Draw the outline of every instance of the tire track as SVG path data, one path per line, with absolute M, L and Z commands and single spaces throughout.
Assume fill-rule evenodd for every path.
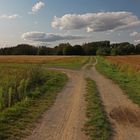
M 135 104 L 129 99 L 127 97 L 119 87 L 119 86 L 112 81 L 113 80 L 108 79 L 99 73 L 95 68 L 93 66 L 91 70 L 87 70 L 86 75 L 93 79 L 96 83 L 100 94 L 106 111 L 114 129 L 114 134 L 112 138 L 114 140 L 140 140 L 140 111 L 139 107 Z
M 85 103 L 84 99 L 85 89 L 85 85 L 84 76 L 82 71 L 78 71 L 62 69 L 52 69 L 55 70 L 59 70 L 67 74 L 70 80 L 69 81 L 64 89 L 59 93 L 55 103 L 50 109 L 50 110 L 45 113 L 44 114 L 40 120 L 36 127 L 32 133 L 31 136 L 28 137 L 24 140 L 88 140 L 87 136 L 85 136 L 85 135 L 81 130 L 83 127 L 85 120 Z

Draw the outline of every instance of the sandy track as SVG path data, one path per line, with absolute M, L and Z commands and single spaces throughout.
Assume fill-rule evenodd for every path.
M 140 108 L 129 99 L 127 97 L 118 86 L 113 81 L 108 79 L 99 73 L 94 67 L 90 70 L 85 69 L 89 67 L 87 65 L 80 71 L 69 70 L 63 69 L 55 69 L 66 73 L 70 79 L 65 88 L 59 93 L 55 103 L 42 117 L 33 132 L 31 136 L 30 136 L 25 140 L 89 140 L 80 129 L 83 128 L 85 118 L 85 103 L 84 99 L 85 89 L 85 85 L 84 76 L 89 77 L 95 80 L 108 116 L 111 123 L 114 131 L 114 135 L 112 137 L 113 140 L 140 140 Z
M 84 102 L 85 85 L 82 71 L 67 70 L 63 69 L 59 69 L 59 70 L 64 72 L 68 75 L 69 79 L 69 81 L 64 89 L 59 93 L 55 103 L 50 110 L 45 113 L 44 114 L 37 125 L 37 126 L 34 130 L 31 136 L 27 137 L 26 140 L 87 140 L 87 138 L 81 130 L 83 127 L 84 122 L 85 118 L 85 100 Z
M 102 75 L 93 67 L 91 71 L 90 69 L 87 73 L 86 71 L 87 76 L 91 77 L 92 79 L 96 81 L 97 86 L 101 96 L 104 106 L 114 130 L 113 140 L 140 140 L 140 111 L 139 107 L 135 104 L 129 99 L 128 99 L 126 95 L 124 95 L 122 91 L 119 87 L 119 86 L 114 83 L 113 81 L 108 79 Z

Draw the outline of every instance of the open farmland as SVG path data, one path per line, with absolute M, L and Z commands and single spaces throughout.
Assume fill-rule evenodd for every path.
M 134 137 L 140 139 L 139 130 L 140 123 L 138 118 L 140 117 L 139 107 L 135 104 L 140 105 L 139 94 L 140 89 L 139 86 L 138 69 L 134 76 L 128 72 L 126 72 L 127 66 L 122 72 L 119 66 L 125 64 L 123 63 L 115 64 L 114 62 L 102 57 L 76 56 L 10 56 L 6 57 L 1 55 L 0 60 L 0 127 L 0 139 L 5 140 L 18 140 L 22 139 L 29 140 L 40 140 L 44 139 L 51 140 L 92 140 L 98 139 L 107 140 L 111 138 L 114 140 L 123 140 L 120 138 L 130 140 Z M 109 77 L 107 78 L 97 71 L 98 70 Z M 129 100 L 124 93 L 125 93 L 131 98 Z M 113 80 L 120 85 L 120 87 L 112 81 Z M 91 80 L 85 80 L 88 76 Z M 126 115 L 126 110 L 130 115 Z M 97 69 L 94 68 L 96 64 Z M 136 103 L 137 104 L 132 103 L 132 101 Z
M 81 67 L 88 61 L 89 57 L 87 56 L 0 56 L 0 66 L 13 66 L 13 62 L 18 68 L 19 64 L 21 68 L 22 64 L 24 64 L 28 66 L 30 66 L 30 64 L 43 64 L 47 67 L 57 67 L 70 68 L 77 69 Z
M 118 57 L 114 56 L 110 56 L 106 57 L 108 60 L 114 63 L 119 66 L 122 65 L 127 65 L 130 69 L 130 66 L 133 70 L 138 71 L 140 71 L 140 55 L 133 55 L 131 56 L 116 56 Z
M 16 55 L 18 56 L 0 56 L 0 63 L 45 63 L 57 61 L 58 62 L 65 62 L 63 61 L 68 62 L 75 61 L 77 60 L 81 60 L 81 57 L 71 56 L 20 56 Z
M 99 57 L 98 60 L 99 60 L 97 65 L 96 68 L 102 73 L 108 77 L 112 79 L 118 84 L 120 85 L 120 86 L 128 96 L 131 100 L 140 106 L 140 71 L 139 67 L 140 65 L 140 56 L 117 56 L 115 57 Z

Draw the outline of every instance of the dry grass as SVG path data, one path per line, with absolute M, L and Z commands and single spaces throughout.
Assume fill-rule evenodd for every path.
M 5 66 L 8 67 L 13 67 L 13 65 L 16 67 L 21 67 L 26 64 L 26 66 L 30 66 L 30 64 L 42 64 L 47 67 L 59 67 L 63 68 L 78 69 L 82 67 L 89 59 L 89 57 L 87 56 L 53 56 L 55 55 L 51 56 L 24 56 L 20 55 L 18 56 L 0 56 L 0 68 L 4 68 Z
M 58 62 L 64 62 L 69 61 L 67 62 L 72 61 L 78 60 L 77 61 L 81 59 L 81 56 L 0 56 L 0 63 L 41 63 L 45 62 L 43 63 L 50 62 L 55 62 L 53 61 Z
M 125 65 L 129 67 L 130 69 L 130 67 L 135 71 L 140 71 L 140 55 L 135 55 L 133 56 L 112 56 L 106 57 L 108 60 L 112 62 L 118 66 Z

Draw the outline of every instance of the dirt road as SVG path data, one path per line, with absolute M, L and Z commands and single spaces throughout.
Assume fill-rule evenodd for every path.
M 85 89 L 85 83 L 84 79 L 86 75 L 94 80 L 95 80 L 99 91 L 108 116 L 113 127 L 114 133 L 112 139 L 115 140 L 140 140 L 140 111 L 139 107 L 130 101 L 123 93 L 119 86 L 99 73 L 94 67 L 89 70 L 85 67 L 79 71 L 74 70 L 58 69 L 61 71 L 66 73 L 69 77 L 69 81 L 64 89 L 59 93 L 55 103 L 51 109 L 44 114 L 34 130 L 31 136 L 30 136 L 25 140 L 88 140 L 88 137 L 84 135 L 84 134 L 81 130 L 82 127 L 86 118 L 85 115 L 85 103 L 84 99 Z
M 59 93 L 55 103 L 51 109 L 45 113 L 44 114 L 41 120 L 33 132 L 31 136 L 30 136 L 25 140 L 86 140 L 88 139 L 81 130 L 83 126 L 85 119 L 85 103 L 84 99 L 85 89 L 85 83 L 82 71 L 78 71 L 61 69 L 61 71 L 66 72 L 69 78 L 69 81 L 63 91 Z
M 99 73 L 94 67 L 91 68 L 93 69 L 86 71 L 86 75 L 94 80 L 95 80 L 96 83 L 100 94 L 106 111 L 111 123 L 114 130 L 114 134 L 112 138 L 114 140 L 140 140 L 140 108 L 129 99 L 128 98 L 119 87 L 118 85 L 113 82 L 113 81 L 108 79 Z

